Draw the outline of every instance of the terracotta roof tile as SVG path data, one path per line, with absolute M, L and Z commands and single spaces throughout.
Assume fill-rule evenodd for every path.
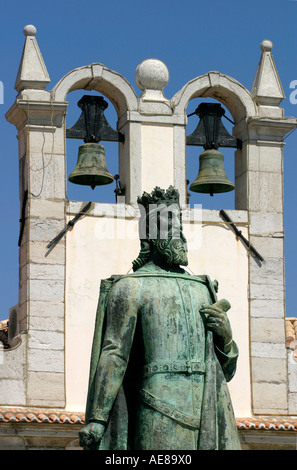
M 81 423 L 81 419 L 78 415 L 74 414 L 73 413 L 70 417 L 70 421 L 74 423 Z
M 295 317 L 286 317 L 285 320 L 286 343 L 286 347 L 290 347 L 291 342 L 295 342 L 297 339 L 297 318 Z
M 62 410 L 42 409 L 14 408 L 3 407 L 0 410 L 0 423 L 37 423 L 60 424 L 77 424 L 84 425 L 85 421 L 85 414 L 82 412 L 75 412 Z M 237 426 L 239 430 L 259 430 L 263 431 L 268 430 L 297 432 L 297 417 L 269 417 L 265 416 L 261 417 L 256 417 L 236 418 Z
M 16 413 L 16 421 L 22 422 L 23 421 L 27 421 L 27 417 L 22 413 L 18 413 L 17 415 Z
M 264 417 L 260 418 L 259 417 L 255 418 L 236 418 L 238 429 L 249 429 L 274 430 L 283 431 L 281 430 L 289 431 L 293 431 L 297 432 L 297 421 L 296 417 L 288 418 L 282 418 Z
M 38 419 L 35 413 L 31 412 L 29 412 L 25 414 L 27 421 L 32 422 L 38 422 Z
M 50 419 L 48 415 L 47 417 L 47 415 L 43 413 L 39 413 L 37 417 L 38 421 L 41 422 L 50 422 Z
M 69 422 L 67 423 L 71 423 L 70 417 L 65 414 L 61 414 L 63 415 L 60 415 L 60 421 L 62 421 L 64 423 Z
M 4 415 L 4 416 L 5 421 L 9 421 L 11 422 L 13 421 L 17 421 L 17 419 L 15 415 L 15 414 L 13 409 L 12 412 L 7 411 Z
M 49 415 L 49 418 L 50 422 L 60 422 L 60 419 L 56 414 L 52 413 Z
M 80 412 L 68 412 L 64 410 L 40 409 L 16 408 L 5 407 L 0 408 L 0 422 L 10 422 L 45 423 L 59 423 L 80 424 L 84 424 L 84 413 Z

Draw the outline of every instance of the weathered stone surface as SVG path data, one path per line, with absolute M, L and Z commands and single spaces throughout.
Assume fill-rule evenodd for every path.
M 59 280 L 63 281 L 64 279 L 65 273 L 65 269 L 63 265 L 61 264 L 53 265 L 55 264 L 35 264 L 31 263 L 30 268 L 30 279 L 45 280 Z
M 42 299 L 43 300 L 30 301 L 30 315 L 32 318 L 32 325 L 33 327 L 33 321 L 35 326 L 35 316 L 42 318 L 41 321 L 48 319 L 51 322 L 58 318 L 64 318 L 64 302 L 51 301 Z M 46 319 L 43 318 L 46 317 Z M 34 321 L 33 319 L 34 316 Z
M 266 382 L 268 383 L 285 382 L 287 374 L 286 371 L 286 360 L 284 357 L 283 359 L 273 358 L 253 357 L 252 362 L 252 378 L 253 382 Z
M 291 393 L 289 392 L 288 396 L 289 400 L 289 404 L 288 413 L 291 415 L 296 415 L 297 413 L 297 393 Z
M 246 175 L 245 173 L 235 177 L 235 205 L 236 209 L 241 210 L 245 210 L 248 206 L 248 192 L 247 173 Z
M 283 201 L 282 178 L 282 174 L 274 172 L 261 172 L 249 171 L 249 189 L 250 193 L 249 200 L 249 208 L 251 211 L 272 212 L 283 212 Z
M 30 339 L 29 344 L 30 348 L 36 349 L 53 350 L 64 350 L 64 334 L 61 332 L 30 329 Z
M 0 386 L 0 390 L 1 404 L 4 405 L 13 405 L 26 402 L 25 382 L 22 378 L 17 380 L 11 379 L 1 378 Z
M 64 351 L 60 350 L 46 349 L 28 349 L 28 370 L 38 372 L 45 372 L 64 373 Z
M 32 198 L 30 208 L 30 213 L 31 217 L 42 217 L 46 216 L 47 219 L 56 219 L 64 221 L 65 217 L 65 200 L 59 201 L 54 201 L 41 198 Z
M 256 281 L 260 284 L 270 285 L 274 285 L 278 286 L 282 291 L 282 287 L 284 284 L 284 263 L 283 258 L 269 258 L 265 257 L 265 263 L 262 263 L 260 267 L 255 261 L 251 260 L 250 265 L 250 271 L 251 279 Z
M 29 324 L 31 325 L 31 331 L 35 330 L 42 331 L 46 331 L 58 333 L 64 333 L 64 317 L 63 313 L 59 314 L 58 309 L 59 306 L 56 303 L 55 306 L 54 313 L 51 313 L 51 309 L 45 308 L 45 311 L 38 310 L 38 316 L 32 315 L 32 301 L 31 306 L 31 311 L 30 320 Z M 33 312 L 35 315 L 36 311 Z
M 26 331 L 27 329 L 27 315 L 28 305 L 28 301 L 29 300 L 25 299 L 24 303 L 19 303 L 18 310 L 18 315 L 17 313 L 19 325 L 19 331 L 22 332 Z
M 284 316 L 284 304 L 282 299 L 278 300 L 274 299 L 251 299 L 250 306 L 251 318 L 256 317 L 260 317 L 279 318 Z
M 294 352 L 289 350 L 288 351 L 288 370 L 289 388 L 289 392 L 292 393 L 296 393 L 296 397 L 297 395 L 297 360 L 294 356 Z M 297 402 L 296 404 L 296 409 L 297 407 Z
M 282 151 L 283 143 L 277 144 L 273 142 L 258 141 L 258 146 L 253 146 L 252 150 L 249 155 L 249 170 L 256 172 L 272 172 L 281 175 L 283 170 L 282 166 L 283 160 L 282 155 Z
M 30 154 L 30 165 L 35 169 L 34 174 L 34 178 L 31 182 L 30 192 L 37 196 L 50 199 L 60 199 L 64 200 L 66 197 L 65 165 L 65 163 L 63 155 L 47 155 L 43 162 L 40 152 L 37 154 Z
M 30 225 L 30 240 L 34 242 L 43 242 L 47 244 L 55 237 L 56 237 L 65 226 L 64 220 L 51 219 L 41 218 L 32 218 Z
M 283 237 L 283 232 L 284 228 L 283 223 L 283 213 L 276 213 L 256 212 L 250 211 L 250 235 L 259 235 L 271 237 Z
M 19 285 L 19 305 L 24 305 L 28 300 L 28 289 L 29 291 L 27 280 L 25 280 L 20 284 Z
M 271 284 L 271 285 L 256 283 L 257 282 L 257 278 L 254 279 L 251 279 L 250 290 L 250 299 L 253 300 L 262 300 L 267 299 L 279 301 L 283 301 L 284 299 L 284 287 L 278 284 Z
M 15 429 L 11 430 L 11 435 L 3 436 L 1 432 L 1 446 L 1 450 L 9 450 L 13 451 L 18 450 L 26 450 L 26 443 L 23 437 L 21 437 L 15 436 Z M 5 422 L 6 426 L 8 425 Z
M 251 341 L 254 342 L 272 343 L 275 344 L 279 343 L 283 340 L 285 343 L 285 326 L 283 318 L 266 318 L 268 317 L 261 318 L 252 318 L 250 323 L 251 327 Z
M 254 412 L 258 414 L 287 414 L 288 410 L 287 383 L 280 384 L 264 382 L 262 383 L 253 383 L 253 404 Z
M 38 242 L 38 241 L 30 243 L 29 251 L 30 261 L 37 263 L 45 264 L 64 265 L 65 263 L 65 239 L 62 238 L 59 243 L 55 245 L 54 249 L 50 250 L 46 249 L 46 242 Z
M 7 380 L 11 379 L 16 380 L 23 380 L 24 378 L 26 358 L 26 339 L 18 348 L 12 350 L 0 350 L 0 365 L 1 375 L 0 386 L 3 392 L 5 386 L 2 386 L 2 378 Z M 1 404 L 1 398 L 0 401 Z
M 28 405 L 43 406 L 48 406 L 46 407 L 54 406 L 63 407 L 65 403 L 64 375 L 62 373 L 30 372 L 28 374 L 28 383 L 27 387 L 28 391 Z
M 283 342 L 275 344 L 271 343 L 255 342 L 251 342 L 251 352 L 252 356 L 257 357 L 279 358 L 284 359 L 286 358 L 286 350 L 285 345 Z
M 16 425 L 14 422 L 0 423 L 0 450 L 64 450 L 69 448 L 71 450 L 81 450 L 77 438 L 79 429 L 81 428 L 81 424 L 77 424 L 65 422 L 61 425 L 61 423 L 39 423 L 23 422 Z
M 59 301 L 64 302 L 64 280 L 42 280 L 32 279 L 30 282 L 30 297 L 31 301 L 39 300 L 40 301 Z
M 266 237 L 259 235 L 261 236 L 251 236 L 250 239 L 251 244 L 252 244 L 263 257 L 265 260 L 270 258 L 279 259 L 283 259 L 284 249 L 284 237 Z
M 29 130 L 30 134 L 30 152 L 33 156 L 35 154 L 40 156 L 40 150 L 42 149 L 44 160 L 44 165 L 39 165 L 34 169 L 38 169 L 45 165 L 45 170 L 52 163 L 52 155 L 59 155 L 63 156 L 65 151 L 65 144 L 64 133 L 62 128 L 55 127 L 56 121 L 54 108 L 47 113 L 47 117 L 44 109 L 42 112 L 42 104 L 39 111 L 44 113 L 44 125 L 31 125 Z M 42 96 L 41 99 L 46 97 Z M 51 120 L 51 114 L 53 115 Z M 40 157 L 38 161 L 40 162 Z

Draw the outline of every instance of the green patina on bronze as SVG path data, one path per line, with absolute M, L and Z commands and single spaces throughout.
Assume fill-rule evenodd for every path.
M 178 192 L 171 187 L 166 191 L 156 188 L 150 195 L 146 193 L 138 201 L 145 209 L 140 225 L 145 228 L 145 235 L 141 242 L 140 254 L 133 264 L 134 274 L 112 277 L 101 282 L 93 343 L 85 426 L 80 433 L 80 443 L 86 449 L 111 450 L 122 449 L 162 450 L 221 449 L 241 449 L 227 382 L 234 376 L 238 354 L 226 313 L 231 305 L 224 299 L 218 302 L 215 286 L 207 276 L 192 276 L 181 267 L 187 265 L 186 242 L 182 233 L 181 218 L 178 210 Z M 168 238 L 160 238 L 160 222 L 163 216 L 162 208 L 172 208 L 168 231 Z M 148 237 L 150 208 L 153 202 L 156 216 L 154 220 L 158 227 L 155 238 Z M 178 224 L 180 237 L 172 235 Z M 161 212 L 156 211 L 156 206 L 161 207 Z

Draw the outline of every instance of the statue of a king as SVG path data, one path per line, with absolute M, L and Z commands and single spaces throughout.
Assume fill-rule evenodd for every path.
M 140 211 L 140 231 L 141 249 L 138 257 L 133 263 L 133 273 L 121 276 L 114 276 L 101 282 L 92 352 L 85 427 L 80 431 L 80 443 L 86 449 L 131 449 L 150 450 L 237 449 L 241 448 L 227 383 L 235 374 L 238 352 L 237 344 L 233 341 L 230 324 L 226 313 L 231 304 L 225 299 L 218 301 L 216 296 L 217 284 L 211 281 L 207 275 L 196 276 L 189 273 L 185 268 L 188 263 L 186 239 L 183 234 L 178 191 L 171 186 L 165 191 L 157 186 L 151 194 L 145 193 L 138 200 Z

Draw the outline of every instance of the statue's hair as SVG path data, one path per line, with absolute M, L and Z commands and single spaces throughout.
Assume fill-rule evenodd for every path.
M 132 263 L 134 273 L 137 269 L 138 269 L 145 265 L 150 259 L 151 255 L 150 243 L 146 240 L 141 240 L 141 248 L 138 256 Z

